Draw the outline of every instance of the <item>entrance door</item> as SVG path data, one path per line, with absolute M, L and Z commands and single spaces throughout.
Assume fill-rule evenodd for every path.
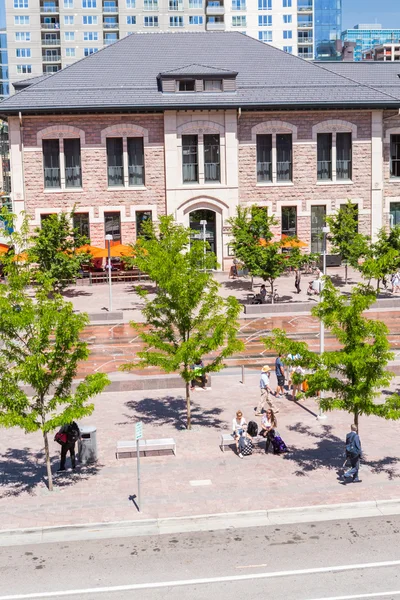
M 216 255 L 217 251 L 216 244 L 216 213 L 213 211 L 205 209 L 199 209 L 201 210 L 196 210 L 190 213 L 189 218 L 189 224 L 192 231 L 192 239 L 203 240 L 203 225 L 200 224 L 200 221 L 204 220 L 207 222 L 206 227 L 205 236 L 210 248 L 208 250 Z

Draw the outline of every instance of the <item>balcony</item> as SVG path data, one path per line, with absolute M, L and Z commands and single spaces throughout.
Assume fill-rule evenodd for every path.
M 332 180 L 332 162 L 330 161 L 318 161 L 317 164 L 317 179 L 320 180 Z
M 54 64 L 48 65 L 50 64 L 43 65 L 43 73 L 45 74 L 49 74 L 59 72 L 57 71 L 61 70 L 61 65 L 59 62 L 58 64 Z
M 118 19 L 112 19 L 114 20 L 108 19 L 110 20 L 105 20 L 103 23 L 103 29 L 111 29 L 111 30 L 120 28 L 119 27 L 119 24 Z
M 143 186 L 144 184 L 144 166 L 136 165 L 129 165 L 128 169 L 129 177 L 129 186 Z
M 225 29 L 225 24 L 223 20 L 221 21 L 216 22 L 214 21 L 207 21 L 206 26 L 207 30 L 212 31 L 224 31 Z
M 48 38 L 44 37 L 43 39 L 42 37 L 42 46 L 59 46 L 61 45 L 60 38 Z
M 57 21 L 53 21 L 55 22 L 41 22 L 41 28 L 47 30 L 59 30 L 60 28 L 60 23 Z
M 298 12 L 305 13 L 311 13 L 313 12 L 313 8 L 312 3 L 301 3 L 303 4 L 298 3 L 298 7 L 297 8 Z
M 43 55 L 42 60 L 45 63 L 49 62 L 52 63 L 61 63 L 61 55 Z
M 219 4 L 221 5 L 207 5 L 206 8 L 206 15 L 224 15 L 225 13 L 225 8 L 223 4 Z
M 257 162 L 257 181 L 260 182 L 272 182 L 272 163 L 270 162 Z
M 302 44 L 309 45 L 313 43 L 313 36 L 305 38 L 300 36 L 298 38 L 298 44 Z
M 47 5 L 41 5 L 40 8 L 40 12 L 46 14 L 55 14 L 59 13 L 59 8 L 58 4 L 49 4 Z
M 210 182 L 214 182 L 219 183 L 220 181 L 220 164 L 218 163 L 205 163 L 205 181 L 206 183 Z
M 60 178 L 60 169 L 58 168 L 44 168 L 44 187 L 47 188 L 59 188 L 61 187 Z
M 312 21 L 308 21 L 300 22 L 298 20 L 298 29 L 302 30 L 303 29 L 312 29 L 313 27 L 313 23 Z
M 292 163 L 289 161 L 286 161 L 282 162 L 277 162 L 277 181 L 292 181 Z
M 65 184 L 66 188 L 80 187 L 82 186 L 81 175 L 81 166 L 76 166 L 74 167 L 67 167 L 65 170 Z
M 116 3 L 108 3 L 103 5 L 103 13 L 118 13 L 118 4 Z
M 337 160 L 336 167 L 336 176 L 337 180 L 351 180 L 352 176 L 352 161 L 350 160 Z

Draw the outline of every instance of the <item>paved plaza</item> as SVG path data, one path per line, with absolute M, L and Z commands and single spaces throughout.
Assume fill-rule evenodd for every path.
M 55 491 L 49 494 L 44 482 L 43 444 L 40 434 L 25 434 L 18 429 L 2 430 L 0 445 L 0 508 L 2 529 L 112 521 L 303 506 L 370 500 L 400 498 L 400 460 L 398 456 L 399 423 L 384 421 L 374 417 L 361 417 L 360 434 L 365 455 L 361 471 L 362 484 L 343 486 L 337 481 L 337 470 L 343 464 L 344 438 L 352 421 L 351 416 L 338 412 L 330 413 L 325 421 L 316 420 L 317 404 L 311 400 L 295 403 L 285 399 L 279 400 L 278 430 L 292 452 L 283 456 L 265 455 L 263 448 L 257 449 L 253 455 L 241 461 L 230 448 L 221 453 L 219 442 L 220 432 L 229 432 L 234 414 L 240 407 L 248 421 L 252 417 L 258 396 L 259 373 L 246 374 L 245 386 L 240 381 L 240 373 L 226 372 L 212 378 L 212 389 L 206 392 L 196 391 L 193 395 L 193 430 L 185 430 L 185 403 L 181 390 L 116 393 L 104 393 L 95 400 L 95 413 L 80 423 L 96 424 L 98 435 L 99 461 L 97 465 L 55 475 Z M 138 419 L 144 422 L 144 438 L 174 437 L 177 444 L 177 455 L 142 457 L 142 513 L 138 513 L 133 501 L 136 490 L 136 459 L 115 459 L 116 441 L 133 439 L 134 425 Z M 58 467 L 59 446 L 51 440 L 51 453 L 54 473 Z M 393 382 L 392 391 L 400 386 L 400 378 Z

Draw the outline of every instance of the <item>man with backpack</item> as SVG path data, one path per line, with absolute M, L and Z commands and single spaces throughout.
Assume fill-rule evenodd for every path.
M 350 459 L 351 467 L 349 470 L 345 472 L 343 476 L 344 480 L 342 483 L 345 485 L 351 481 L 356 483 L 361 482 L 358 475 L 359 471 L 361 454 L 362 453 L 361 446 L 361 442 L 358 433 L 357 426 L 353 424 L 351 426 L 351 432 L 347 434 L 346 439 L 346 456 L 349 461 Z
M 72 469 L 76 468 L 75 446 L 76 442 L 80 439 L 80 431 L 77 423 L 74 421 L 66 425 L 64 425 L 56 435 L 54 440 L 61 444 L 61 457 L 60 466 L 57 472 L 61 472 L 66 470 L 65 466 L 66 462 L 67 453 L 69 452 L 70 454 Z

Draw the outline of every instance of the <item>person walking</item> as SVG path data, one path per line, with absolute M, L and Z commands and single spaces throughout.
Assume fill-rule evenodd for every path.
M 301 273 L 300 268 L 296 268 L 295 273 L 295 287 L 297 291 L 298 295 L 301 291 L 300 287 L 301 277 Z
M 351 468 L 343 474 L 344 481 L 340 482 L 345 485 L 350 482 L 357 483 L 362 481 L 359 478 L 359 472 L 361 453 L 362 455 L 361 442 L 358 433 L 357 425 L 351 424 L 351 432 L 347 434 L 346 439 L 346 457 L 350 460 Z
M 281 355 L 280 353 L 275 362 L 275 371 L 277 379 L 277 383 L 276 394 L 277 396 L 281 396 L 285 394 L 284 388 L 285 382 L 285 378 L 284 367 L 282 359 L 282 353 Z M 274 412 L 277 413 L 276 409 Z
M 58 441 L 61 445 L 61 455 L 60 466 L 57 472 L 61 472 L 66 470 L 66 461 L 67 453 L 70 452 L 71 464 L 73 471 L 76 467 L 75 444 L 81 437 L 79 428 L 76 422 L 74 421 L 66 425 L 65 424 L 55 436 L 55 441 Z
M 268 365 L 264 365 L 261 370 L 260 385 L 260 399 L 257 407 L 255 411 L 255 416 L 262 416 L 265 406 L 266 402 L 270 409 L 274 409 L 274 405 L 269 395 L 273 393 L 270 387 L 270 378 L 269 374 L 271 369 Z

